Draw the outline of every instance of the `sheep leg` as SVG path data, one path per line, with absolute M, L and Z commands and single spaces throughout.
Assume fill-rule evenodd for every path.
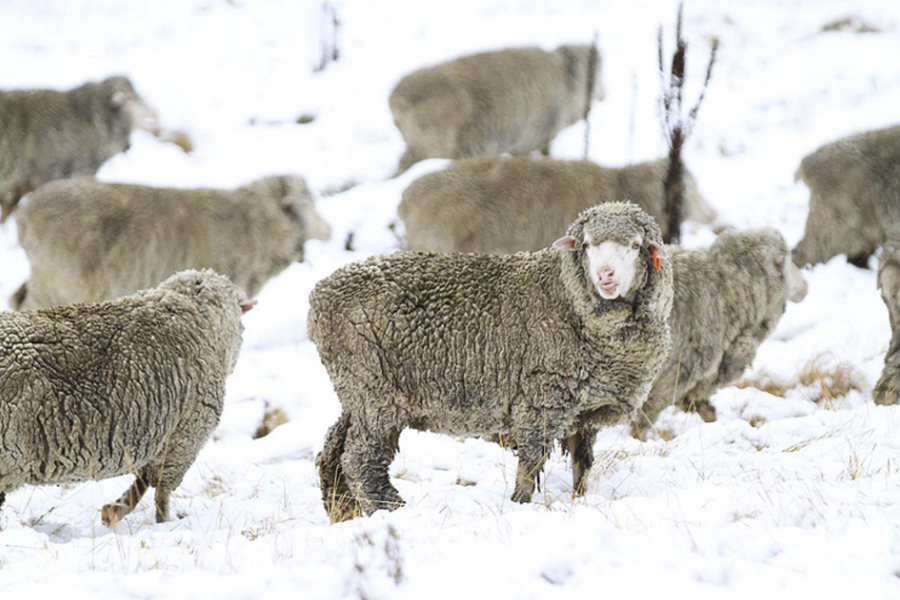
M 516 477 L 516 485 L 511 497 L 512 501 L 519 503 L 526 503 L 530 502 L 548 453 L 547 445 L 540 438 L 518 443 L 518 465 Z M 516 440 L 522 440 L 517 435 Z
M 587 475 L 594 461 L 593 444 L 596 438 L 596 431 L 592 428 L 582 428 L 566 439 L 566 447 L 570 455 L 573 475 L 573 496 L 581 496 L 585 494 Z
M 375 423 L 366 422 L 353 413 L 345 441 L 344 451 L 341 458 L 345 477 L 350 489 L 357 497 L 362 512 L 368 515 L 379 509 L 395 510 L 405 503 L 390 481 L 388 471 L 396 449 L 400 430 L 381 426 L 384 420 L 376 419 Z
M 359 504 L 351 492 L 344 474 L 341 460 L 350 423 L 350 412 L 345 410 L 337 421 L 328 431 L 323 449 L 316 458 L 316 465 L 318 469 L 320 478 L 320 486 L 325 507 L 331 523 L 348 520 L 359 516 L 360 512 Z
M 101 519 L 103 524 L 108 527 L 114 527 L 126 516 L 132 512 L 143 496 L 149 486 L 143 474 L 138 474 L 134 482 L 119 499 L 112 503 L 104 505 L 101 510 Z
M 6 493 L 4 492 L 0 492 L 0 508 L 2 508 L 6 498 Z

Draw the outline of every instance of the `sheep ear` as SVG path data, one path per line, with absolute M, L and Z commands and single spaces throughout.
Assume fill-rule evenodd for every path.
M 665 245 L 648 242 L 648 249 L 653 256 L 653 254 L 661 258 L 667 258 L 668 254 L 664 246 Z
M 240 303 L 240 308 L 241 306 L 242 313 L 246 313 L 250 311 L 257 304 L 257 300 L 249 299 Z
M 128 98 L 128 93 L 121 91 L 116 91 L 113 95 L 110 100 L 110 105 L 115 108 L 119 108 L 124 105 Z
M 569 251 L 575 251 L 578 247 L 578 241 L 574 237 L 570 236 L 565 236 L 553 242 L 552 247 L 557 249 Z

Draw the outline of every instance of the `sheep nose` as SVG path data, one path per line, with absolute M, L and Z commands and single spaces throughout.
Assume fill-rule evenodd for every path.
M 614 269 L 608 266 L 603 266 L 598 270 L 598 274 L 600 279 L 604 279 L 609 278 L 615 276 L 615 272 Z

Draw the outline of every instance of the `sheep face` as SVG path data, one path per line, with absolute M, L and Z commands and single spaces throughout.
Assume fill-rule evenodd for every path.
M 797 303 L 804 299 L 808 290 L 808 286 L 800 271 L 791 258 L 790 254 L 776 258 L 776 265 L 782 266 L 783 270 L 786 287 L 786 296 L 787 300 Z
M 580 252 L 581 268 L 589 277 L 597 294 L 604 300 L 614 300 L 620 297 L 630 302 L 646 281 L 649 267 L 659 269 L 659 260 L 667 255 L 662 245 L 650 239 L 644 226 L 629 215 L 621 215 L 610 218 L 604 215 L 600 218 L 588 218 L 574 227 L 568 235 L 556 241 L 553 247 L 569 251 Z
M 130 81 L 125 77 L 118 76 L 105 79 L 103 85 L 109 90 L 110 105 L 113 109 L 122 111 L 128 118 L 132 130 L 140 129 L 148 132 L 155 136 L 160 136 L 161 130 L 158 114 L 155 110 L 144 102 L 134 89 Z

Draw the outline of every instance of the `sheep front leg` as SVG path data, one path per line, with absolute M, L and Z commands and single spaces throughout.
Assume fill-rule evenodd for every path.
M 379 423 L 369 423 L 354 413 L 351 417 L 351 424 L 347 432 L 344 452 L 341 457 L 341 462 L 349 489 L 356 495 L 362 512 L 368 515 L 379 509 L 395 510 L 405 503 L 390 481 L 388 470 L 394 455 L 399 432 L 393 433 L 388 427 L 379 427 Z
M 527 503 L 531 501 L 536 486 L 539 482 L 542 469 L 547 457 L 547 446 L 541 438 L 527 440 L 523 443 L 521 438 L 517 437 L 518 467 L 516 477 L 516 485 L 511 497 L 512 501 L 519 503 Z
M 112 503 L 104 505 L 101 510 L 101 519 L 103 524 L 108 527 L 115 527 L 124 517 L 132 512 L 141 499 L 148 488 L 147 482 L 143 474 L 138 474 L 134 482 L 119 499 Z
M 5 492 L 0 492 L 0 507 L 1 509 L 5 501 L 6 496 Z
M 596 436 L 596 429 L 585 427 L 566 439 L 566 448 L 571 457 L 571 463 L 573 475 L 573 496 L 582 496 L 585 492 L 587 475 L 594 461 L 593 446 Z

